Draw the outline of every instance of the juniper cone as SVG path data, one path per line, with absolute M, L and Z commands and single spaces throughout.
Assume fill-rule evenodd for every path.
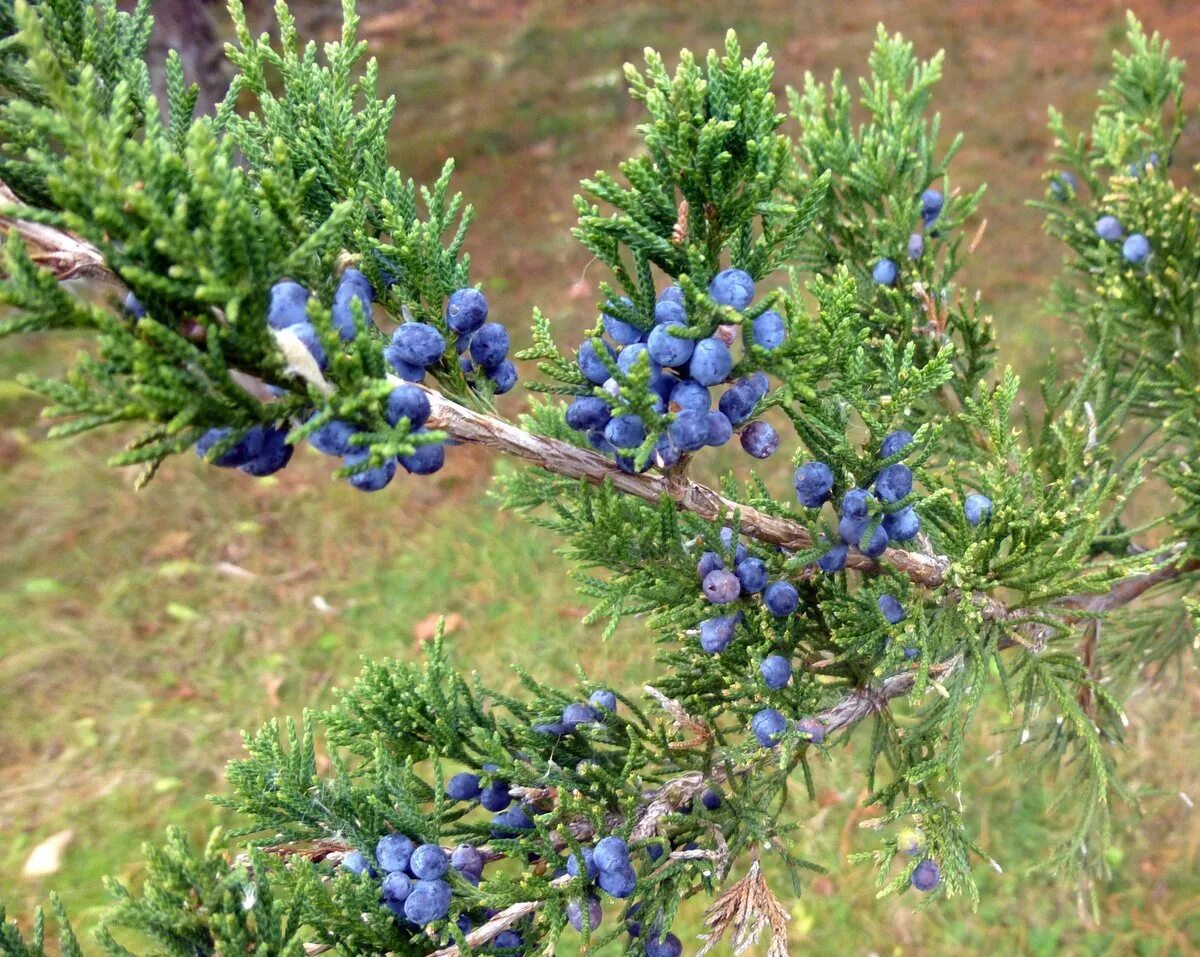
M 1200 570 L 1200 425 L 1194 385 L 1197 198 L 1170 176 L 1184 121 L 1180 65 L 1133 20 L 1091 129 L 1074 131 L 1054 112 L 1041 214 L 1068 257 L 1052 300 L 1080 355 L 1037 389 L 996 363 L 1005 345 L 961 271 L 980 231 L 982 186 L 961 178 L 934 115 L 942 57 L 923 62 L 904 38 L 879 31 L 858 111 L 850 84 L 809 78 L 781 113 L 767 48 L 745 55 L 734 33 L 708 58 L 648 56 L 625 74 L 642 114 L 636 155 L 582 183 L 575 229 L 600 283 L 599 308 L 553 322 L 537 310 L 528 331 L 492 314 L 470 271 L 471 206 L 451 188 L 452 163 L 425 185 L 387 164 L 393 102 L 355 36 L 353 3 L 342 36 L 306 47 L 285 7 L 273 35 L 232 2 L 229 98 L 202 118 L 175 58 L 167 60 L 166 103 L 147 93 L 148 4 L 127 13 L 81 0 L 0 3 L 1 335 L 64 333 L 89 340 L 70 372 L 20 380 L 47 400 L 56 436 L 101 429 L 140 485 L 184 472 L 159 466 L 194 448 L 213 496 L 304 460 L 357 487 L 390 496 L 421 481 L 424 506 L 464 482 L 464 473 L 435 477 L 459 444 L 507 457 L 493 484 L 497 500 L 560 538 L 560 554 L 580 561 L 579 592 L 616 636 L 659 649 L 658 665 L 633 687 L 597 691 L 598 675 L 545 682 L 536 659 L 518 662 L 520 681 L 473 671 L 440 629 L 414 660 L 373 660 L 326 710 L 249 734 L 218 798 L 237 828 L 196 849 L 176 830 L 145 858 L 135 891 L 119 887 L 95 941 L 111 957 L 142 941 L 145 954 L 548 954 L 607 897 L 626 902 L 604 945 L 650 955 L 698 951 L 694 928 L 674 919 L 680 900 L 710 893 L 709 936 L 756 927 L 784 954 L 794 875 L 839 866 L 838 883 L 978 902 L 977 873 L 1012 855 L 1003 827 L 979 828 L 968 764 L 986 761 L 999 729 L 1011 743 L 1013 787 L 1058 788 L 1043 801 L 1044 862 L 1087 906 L 1124 831 L 1123 699 L 1194 654 Z M 849 754 L 873 819 L 849 861 L 815 860 L 803 819 Z M 43 918 L 0 922 L 0 952 L 45 957 Z M 51 952 L 81 953 L 62 907 L 55 905 Z M 313 496 L 295 471 L 270 494 Z M 792 479 L 759 460 L 777 451 L 796 471 Z M 750 457 L 722 452 L 736 430 Z

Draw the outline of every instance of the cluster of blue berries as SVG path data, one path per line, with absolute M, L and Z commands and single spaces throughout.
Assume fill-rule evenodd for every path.
M 818 717 L 805 717 L 790 725 L 788 719 L 780 712 L 773 708 L 763 708 L 751 718 L 751 729 L 761 746 L 765 748 L 773 748 L 778 745 L 791 727 L 812 743 L 819 744 L 825 740 L 826 728 Z
M 769 575 L 764 560 L 751 555 L 744 543 L 734 543 L 732 528 L 723 528 L 720 533 L 725 553 L 732 552 L 732 570 L 727 569 L 722 554 L 715 551 L 704 551 L 697 564 L 697 572 L 705 598 L 713 605 L 727 605 L 741 598 L 761 594 L 764 607 L 775 617 L 786 617 L 794 613 L 799 605 L 799 594 L 794 585 L 786 581 L 768 582 Z M 733 639 L 736 627 L 744 618 L 741 611 L 728 615 L 716 616 L 702 621 L 699 628 L 700 644 L 703 651 L 713 655 L 724 650 Z
M 533 728 L 536 732 L 560 737 L 574 733 L 579 727 L 601 723 L 616 710 L 617 700 L 614 692 L 604 689 L 600 689 L 592 693 L 587 703 L 577 702 L 567 705 L 563 710 L 560 720 L 534 725 Z
M 1098 218 L 1095 224 L 1096 235 L 1105 242 L 1118 242 L 1124 239 L 1122 246 L 1122 254 L 1124 259 L 1131 264 L 1140 265 L 1146 262 L 1151 253 L 1151 247 L 1148 239 L 1144 234 L 1136 232 L 1125 237 L 1122 225 L 1116 217 L 1111 215 L 1105 215 Z
M 657 441 L 655 453 L 647 463 L 666 469 L 676 464 L 683 455 L 726 444 L 740 426 L 741 447 L 754 458 L 765 459 L 778 450 L 780 438 L 771 424 L 758 420 L 746 424 L 769 389 L 768 379 L 762 371 L 737 379 L 721 394 L 714 410 L 712 388 L 729 382 L 734 364 L 729 338 L 722 333 L 696 340 L 673 334 L 688 327 L 683 289 L 672 285 L 661 293 L 654 311 L 655 325 L 647 331 L 606 312 L 602 317 L 603 329 L 613 344 L 603 339 L 585 341 L 578 352 L 578 365 L 586 380 L 599 388 L 595 394 L 579 396 L 569 406 L 565 417 L 570 428 L 586 433 L 593 449 L 613 456 L 620 468 L 633 469 L 633 452 L 644 443 L 649 433 L 646 423 L 636 413 L 620 411 L 617 380 L 611 373 L 609 362 L 627 375 L 645 353 L 650 366 L 651 404 L 659 414 L 672 413 L 673 420 Z M 741 269 L 726 269 L 711 281 L 708 293 L 717 304 L 744 311 L 754 298 L 754 282 L 750 275 Z M 786 339 L 786 323 L 778 313 L 768 309 L 744 326 L 745 345 L 772 351 L 779 348 Z M 616 310 L 627 314 L 634 304 L 625 297 Z
M 920 198 L 921 229 L 912 233 L 908 241 L 906 250 L 909 260 L 917 260 L 923 256 L 925 248 L 925 231 L 929 229 L 929 236 L 937 238 L 937 231 L 931 229 L 941 214 L 944 204 L 943 194 L 935 188 L 929 188 L 923 192 Z M 899 278 L 899 265 L 893 258 L 883 257 L 876 261 L 872 270 L 873 281 L 880 285 L 894 286 Z
M 471 844 L 458 845 L 449 855 L 440 845 L 432 843 L 421 844 L 400 833 L 390 833 L 380 839 L 374 849 L 375 862 L 382 873 L 381 903 L 399 918 L 416 927 L 422 927 L 447 917 L 453 895 L 451 885 L 447 878 L 451 869 L 473 884 L 478 884 L 482 878 L 484 859 L 480 851 Z M 356 874 L 367 873 L 378 876 L 361 851 L 354 851 L 343 858 L 341 866 Z
M 583 879 L 585 884 L 597 886 L 608 895 L 616 899 L 627 899 L 635 892 L 637 881 L 637 876 L 631 861 L 629 847 L 623 839 L 614 834 L 600 839 L 593 848 L 582 847 L 582 856 L 573 854 L 567 859 L 566 870 L 570 876 Z
M 844 568 L 850 547 L 855 546 L 867 557 L 879 557 L 891 542 L 905 542 L 915 537 L 920 528 L 919 518 L 911 504 L 899 509 L 884 512 L 878 520 L 873 517 L 868 490 L 852 487 L 843 495 L 838 524 L 839 542 L 832 545 L 817 561 L 817 566 L 830 575 Z M 835 482 L 832 469 L 824 462 L 809 462 L 797 469 L 793 480 L 798 500 L 806 508 L 819 509 L 831 497 Z M 882 467 L 874 479 L 875 498 L 886 506 L 900 503 L 912 492 L 913 480 L 912 471 L 900 461 Z M 899 457 L 912 443 L 913 435 L 901 430 L 889 434 L 880 446 L 880 459 Z

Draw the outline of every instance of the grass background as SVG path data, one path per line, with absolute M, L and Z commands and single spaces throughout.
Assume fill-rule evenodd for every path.
M 255 482 L 180 457 L 144 492 L 131 492 L 131 476 L 103 465 L 119 435 L 46 443 L 36 400 L 14 383 L 18 372 L 60 370 L 80 344 L 64 337 L 0 342 L 0 837 L 0 899 L 24 916 L 54 888 L 86 925 L 105 903 L 102 874 L 137 880 L 137 846 L 174 822 L 199 839 L 221 816 L 204 798 L 222 787 L 222 765 L 240 752 L 239 730 L 330 700 L 330 690 L 353 679 L 362 656 L 420 656 L 422 624 L 439 614 L 460 616 L 452 643 L 457 663 L 511 687 L 508 663 L 529 665 L 543 680 L 571 680 L 577 666 L 634 689 L 654 666 L 642 632 L 630 622 L 608 643 L 579 623 L 584 610 L 552 537 L 497 509 L 487 495 L 494 462 L 476 449 L 455 448 L 444 472 L 367 497 L 329 479 L 329 464 L 305 449 L 279 477 Z M 481 213 L 468 245 L 494 309 L 522 345 L 531 305 L 540 304 L 568 340 L 593 319 L 601 272 L 569 237 L 575 183 L 636 150 L 637 108 L 624 95 L 620 66 L 648 46 L 705 50 L 736 26 L 746 46 L 767 40 L 778 62 L 779 86 L 802 83 L 804 72 L 860 74 L 878 20 L 911 36 L 924 56 L 946 48 L 946 76 L 938 100 L 945 130 L 969 133 L 955 179 L 965 189 L 987 180 L 987 233 L 964 278 L 992 306 L 1004 357 L 1033 379 L 1053 346 L 1071 355 L 1068 331 L 1038 304 L 1061 257 L 1024 201 L 1040 194 L 1046 152 L 1045 106 L 1052 101 L 1077 125 L 1085 122 L 1122 29 L 1123 4 L 858 0 L 855 4 L 767 1 L 720 6 L 677 2 L 554 3 L 478 0 L 461 4 L 378 4 L 364 25 L 388 90 L 398 94 L 393 163 L 429 181 L 448 155 L 459 161 L 458 183 Z M 1077 889 L 1027 872 L 1043 851 L 1055 788 L 990 759 L 998 739 L 977 731 L 968 813 L 1005 874 L 979 870 L 984 903 L 975 915 L 956 899 L 914 915 L 911 898 L 876 902 L 869 872 L 845 864 L 846 852 L 871 846 L 862 828 L 860 763 L 852 747 L 825 766 L 819 803 L 795 802 L 804 854 L 829 866 L 791 903 L 793 952 L 819 954 L 1200 954 L 1200 823 L 1178 794 L 1200 791 L 1200 690 L 1188 682 L 1147 686 L 1132 702 L 1126 775 L 1146 796 L 1140 817 L 1124 811 L 1114 879 L 1099 890 L 1104 921 L 1092 928 L 1077 913 Z M 1157 0 L 1136 11 L 1195 61 L 1200 44 L 1192 3 Z M 75 830 L 58 873 L 45 881 L 21 878 L 21 866 L 34 845 L 66 827 Z M 1184 171 L 1200 156 L 1194 129 L 1178 151 Z M 698 927 L 699 906 L 689 906 L 685 938 Z M 781 463 L 768 478 L 786 490 Z M 976 725 L 1003 728 L 999 716 Z

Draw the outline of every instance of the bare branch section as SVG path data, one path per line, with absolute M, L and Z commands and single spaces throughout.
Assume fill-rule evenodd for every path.
M 2 212 L 5 208 L 16 208 L 23 205 L 20 200 L 4 182 L 0 181 L 0 233 L 16 232 L 23 238 L 31 258 L 37 264 L 51 270 L 59 280 L 85 278 L 101 280 L 113 284 L 120 284 L 119 279 L 108 269 L 100 252 L 92 245 L 68 233 L 53 227 L 27 221 L 7 215 Z

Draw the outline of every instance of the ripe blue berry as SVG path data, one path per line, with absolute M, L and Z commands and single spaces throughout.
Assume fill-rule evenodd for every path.
M 594 396 L 580 396 L 573 400 L 566 410 L 566 422 L 571 428 L 582 431 L 587 431 L 604 428 L 611 419 L 611 410 L 609 404 L 601 398 Z
M 261 452 L 264 432 L 260 427 L 252 427 L 230 449 L 210 463 L 216 466 L 230 468 L 243 466 Z M 205 460 L 209 452 L 214 446 L 228 437 L 233 431 L 228 428 L 209 429 L 195 444 L 196 455 Z
M 418 322 L 411 322 L 400 325 L 393 334 L 392 343 L 395 347 L 395 353 L 403 362 L 424 368 L 434 364 L 441 357 L 446 345 L 444 337 L 434 326 Z M 472 338 L 472 351 L 478 337 Z
M 723 802 L 721 795 L 712 788 L 706 788 L 701 795 L 701 803 L 708 811 L 714 811 L 720 808 Z
M 309 296 L 308 290 L 294 281 L 284 280 L 273 285 L 269 291 L 267 322 L 270 328 L 281 329 L 306 321 L 308 317 L 306 309 Z M 129 309 L 135 316 L 141 318 L 135 310 Z
M 720 539 L 724 550 L 727 551 L 734 549 L 734 564 L 738 563 L 748 557 L 748 550 L 746 546 L 739 541 L 734 548 L 734 541 L 733 528 L 726 526 L 721 528 L 720 533 Z
M 669 299 L 661 297 L 655 307 L 654 315 L 655 325 L 668 324 L 686 325 L 686 312 L 682 300 Z
M 1101 217 L 1096 221 L 1095 228 L 1095 232 L 1098 237 L 1105 241 L 1112 242 L 1119 241 L 1123 235 L 1123 230 L 1119 221 L 1113 215 L 1106 215 Z
M 734 636 L 737 616 L 719 616 L 700 622 L 700 643 L 702 650 L 710 654 L 718 653 L 728 646 Z
M 768 310 L 752 321 L 751 328 L 751 337 L 753 344 L 767 350 L 777 349 L 786 339 L 786 326 L 782 317 L 776 311 Z
M 585 915 L 581 901 L 573 900 L 567 905 L 567 915 L 568 921 L 575 930 L 582 932 L 585 919 L 590 930 L 594 931 L 598 928 L 603 916 L 601 904 L 598 898 L 590 894 L 587 899 L 587 911 Z
M 449 328 L 460 334 L 470 334 L 480 328 L 487 320 L 489 305 L 484 294 L 473 288 L 463 288 L 452 293 L 448 299 L 445 311 L 445 319 Z
M 450 862 L 452 867 L 461 874 L 468 875 L 481 876 L 484 866 L 484 860 L 479 850 L 470 844 L 463 844 L 456 847 L 451 855 Z
M 834 483 L 834 475 L 829 466 L 822 462 L 811 462 L 805 464 L 796 470 L 794 478 L 794 485 L 799 503 L 807 508 L 819 508 L 829 499 Z
M 408 868 L 412 854 L 415 848 L 412 840 L 403 834 L 391 833 L 381 838 L 377 843 L 375 850 L 375 858 L 381 868 L 386 872 L 391 873 L 404 871 Z
M 590 695 L 588 703 L 592 706 L 592 708 L 600 713 L 601 721 L 606 713 L 615 713 L 617 706 L 617 698 L 613 691 L 605 689 L 598 689 Z
M 486 371 L 493 384 L 493 392 L 497 395 L 503 395 L 510 391 L 515 385 L 518 379 L 518 374 L 514 363 L 506 359 L 494 368 Z
M 744 310 L 754 298 L 754 282 L 749 273 L 739 269 L 732 268 L 721 271 L 714 277 L 709 286 L 709 295 L 719 305 L 728 305 L 739 311 Z
M 758 400 L 754 387 L 744 380 L 739 380 L 721 396 L 718 405 L 720 410 L 729 420 L 733 426 L 737 426 L 750 417 Z
M 867 492 L 860 488 L 852 488 L 846 492 L 843 497 L 841 511 L 844 516 L 859 520 L 866 519 L 869 514 L 869 498 Z
M 629 345 L 638 342 L 642 334 L 640 329 L 634 325 L 607 313 L 602 313 L 602 320 L 603 327 L 613 341 L 620 345 Z M 619 302 L 627 311 L 632 311 L 634 303 L 627 297 L 622 297 Z
M 609 359 L 615 361 L 616 354 L 612 347 L 601 340 L 589 339 L 584 341 L 579 350 L 578 357 L 578 364 L 586 379 L 594 384 L 601 385 L 609 379 L 611 374 L 607 366 L 601 359 L 597 351 L 597 342 L 601 349 L 605 350 Z
M 593 848 L 583 847 L 582 864 L 578 855 L 572 854 L 568 857 L 566 867 L 568 874 L 573 877 L 579 877 L 582 870 L 588 882 L 594 882 L 599 874 L 599 869 L 595 864 Z
M 701 556 L 697 564 L 697 572 L 701 582 L 706 578 L 708 574 L 724 567 L 723 559 L 717 552 L 709 551 L 705 551 Z
M 736 564 L 735 573 L 741 586 L 742 591 L 748 594 L 756 593 L 762 590 L 767 582 L 767 570 L 763 561 L 756 557 L 749 557 Z
M 805 717 L 796 722 L 796 730 L 803 735 L 807 736 L 810 741 L 815 744 L 819 744 L 823 742 L 826 732 L 824 724 L 817 717 Z
M 752 456 L 759 459 L 766 459 L 778 450 L 780 443 L 780 438 L 773 426 L 762 420 L 757 420 L 744 429 L 740 439 L 743 450 Z
M 340 867 L 357 875 L 369 870 L 369 866 L 363 854 L 359 851 L 355 850 L 344 856 L 340 863 Z
M 487 811 L 498 812 L 505 810 L 511 803 L 512 799 L 509 792 L 509 786 L 507 782 L 502 780 L 494 780 L 484 787 L 480 794 L 480 803 Z
M 523 938 L 518 932 L 507 930 L 497 935 L 493 941 L 493 945 L 496 950 L 514 952 L 520 951 L 523 946 Z
M 989 498 L 979 493 L 972 493 L 965 499 L 963 508 L 966 519 L 970 525 L 977 526 L 982 522 L 987 523 L 992 516 L 993 504 Z
M 792 669 L 789 660 L 779 655 L 770 655 L 760 663 L 759 669 L 766 687 L 772 690 L 779 690 L 786 686 L 791 679 Z
M 682 943 L 676 935 L 669 933 L 664 936 L 655 938 L 649 936 L 645 943 L 646 957 L 681 957 L 682 951 Z
M 844 513 L 839 519 L 838 532 L 843 542 L 849 545 L 858 546 L 870 523 L 869 516 L 859 518 Z
M 569 733 L 570 729 L 561 721 L 545 722 L 532 725 L 532 730 L 537 734 L 561 737 Z
M 879 454 L 881 458 L 886 459 L 891 458 L 910 446 L 913 441 L 913 436 L 910 432 L 903 430 L 897 430 L 886 436 L 881 445 Z
M 1150 243 L 1144 235 L 1139 233 L 1133 233 L 1125 240 L 1122 251 L 1125 259 L 1132 264 L 1142 264 L 1149 258 L 1151 251 Z
M 890 624 L 897 624 L 903 620 L 906 616 L 904 609 L 900 602 L 892 594 L 884 594 L 878 597 L 877 603 L 879 610 Z
M 684 379 L 674 385 L 669 397 L 669 406 L 705 412 L 711 408 L 711 394 L 706 387 L 691 379 Z
M 343 341 L 349 341 L 355 337 L 360 328 L 351 304 L 356 300 L 360 304 L 364 320 L 369 324 L 373 315 L 371 305 L 374 295 L 369 282 L 362 273 L 354 269 L 347 269 L 343 275 L 335 292 L 331 313 L 332 324 Z
M 472 336 L 469 350 L 473 362 L 489 372 L 498 369 L 505 360 L 510 346 L 510 339 L 507 329 L 498 323 L 486 323 Z
M 392 390 L 387 399 L 385 416 L 389 424 L 395 427 L 402 417 L 409 419 L 409 430 L 415 430 L 424 425 L 430 415 L 431 407 L 426 392 L 412 385 L 402 385 Z
M 656 326 L 651 330 L 647 343 L 649 354 L 654 361 L 665 367 L 682 368 L 691 358 L 695 348 L 695 340 L 680 337 L 671 333 L 673 328 L 685 328 L 685 323 L 672 318 Z M 672 303 L 660 304 L 660 309 Z
M 770 386 L 769 379 L 764 372 L 759 371 L 738 380 L 738 384 L 744 383 L 754 397 L 756 403 L 765 397 L 769 391 Z
M 400 378 L 410 382 L 423 382 L 425 375 L 424 367 L 407 362 L 400 357 L 398 348 L 394 342 L 384 348 L 383 353 L 385 360 Z
M 707 599 L 714 604 L 727 604 L 737 599 L 740 595 L 741 587 L 738 578 L 732 573 L 722 568 L 711 572 L 703 579 L 702 589 Z
M 620 353 L 617 362 L 619 369 L 627 375 L 630 373 L 637 364 L 641 355 L 647 353 L 647 347 L 644 343 L 637 342 L 627 345 Z
M 270 475 L 283 469 L 291 459 L 294 450 L 292 446 L 286 443 L 287 430 L 273 427 L 262 427 L 261 432 L 261 446 L 253 457 L 240 466 L 241 471 L 249 475 L 260 477 Z
M 900 501 L 912 491 L 913 477 L 911 470 L 905 465 L 901 463 L 896 463 L 883 468 L 875 480 L 875 489 L 877 497 L 882 501 L 888 503 L 895 503 Z
M 767 585 L 763 593 L 764 604 L 769 612 L 776 617 L 785 617 L 795 612 L 798 607 L 799 597 L 796 589 L 790 582 L 777 581 Z
M 399 457 L 399 461 L 410 473 L 421 475 L 433 474 L 443 467 L 445 458 L 445 448 L 443 443 L 423 444 L 416 448 L 413 454 Z M 418 434 L 428 430 L 422 429 L 417 429 L 414 434 Z
M 924 225 L 929 228 L 941 213 L 944 202 L 943 194 L 937 189 L 931 188 L 924 191 L 921 196 L 921 214 Z
M 912 886 L 920 892 L 927 893 L 935 889 L 940 884 L 940 871 L 937 865 L 932 859 L 926 858 L 919 863 L 914 870 L 911 877 Z
M 630 857 L 628 846 L 623 839 L 615 835 L 611 835 L 600 840 L 596 845 L 594 851 L 594 861 L 597 867 L 601 872 L 618 870 L 629 865 Z
M 381 902 L 398 917 L 404 917 L 404 903 L 411 894 L 412 888 L 412 882 L 408 875 L 401 872 L 387 874 L 382 882 L 381 889 Z
M 632 414 L 625 414 L 612 419 L 605 428 L 605 436 L 611 444 L 620 449 L 638 448 L 645 440 L 646 430 L 643 421 L 639 416 Z
M 915 260 L 920 259 L 924 252 L 925 243 L 922 233 L 912 233 L 907 244 L 907 254 L 910 260 Z
M 633 867 L 628 863 L 624 866 L 614 870 L 601 870 L 596 882 L 601 889 L 616 899 L 625 899 L 632 895 L 636 888 L 637 878 Z
M 535 826 L 531 818 L 522 806 L 515 806 L 494 815 L 492 819 L 492 834 L 497 837 L 511 837 L 516 836 L 517 832 L 524 830 L 532 830 Z
M 885 258 L 876 262 L 872 271 L 872 277 L 875 282 L 881 285 L 890 286 L 894 285 L 898 278 L 899 272 L 897 264 L 891 259 Z
M 569 733 L 581 725 L 597 723 L 597 713 L 586 703 L 573 703 L 566 706 L 562 714 L 562 723 Z
M 663 289 L 658 298 L 658 303 L 673 302 L 681 306 L 685 305 L 685 294 L 681 287 L 677 285 L 670 285 Z
M 448 797 L 455 801 L 469 801 L 478 798 L 481 792 L 480 780 L 478 775 L 466 771 L 455 774 L 447 783 L 445 789 Z
M 848 546 L 843 543 L 837 543 L 832 546 L 817 560 L 817 564 L 820 569 L 828 574 L 833 574 L 844 569 L 848 553 Z
M 723 382 L 729 377 L 733 363 L 728 347 L 724 342 L 715 338 L 708 338 L 697 341 L 694 347 L 689 370 L 691 377 L 702 385 L 709 386 Z
M 408 921 L 417 926 L 423 926 L 446 917 L 451 903 L 451 889 L 449 884 L 441 880 L 417 880 L 404 903 L 404 914 Z
M 858 543 L 858 547 L 863 554 L 871 558 L 876 558 L 882 555 L 887 548 L 888 540 L 888 535 L 880 522 L 871 529 L 869 536 L 863 536 Z
M 448 865 L 448 858 L 443 848 L 436 844 L 423 844 L 415 849 L 410 860 L 409 869 L 414 876 L 423 880 L 434 880 L 442 877 L 446 872 Z
M 708 443 L 709 431 L 708 413 L 692 409 L 684 409 L 678 413 L 668 428 L 668 434 L 671 440 L 680 451 L 685 453 L 697 451 Z
M 897 512 L 887 514 L 883 517 L 882 526 L 889 539 L 896 542 L 908 541 L 915 537 L 920 528 L 919 518 L 911 506 L 910 506 Z
M 787 730 L 788 722 L 780 712 L 774 709 L 767 708 L 761 710 L 754 715 L 751 722 L 752 731 L 762 746 L 772 748 L 778 745 Z
M 713 447 L 719 447 L 727 443 L 733 434 L 733 426 L 725 414 L 715 409 L 706 413 L 706 419 L 708 430 L 706 445 Z

